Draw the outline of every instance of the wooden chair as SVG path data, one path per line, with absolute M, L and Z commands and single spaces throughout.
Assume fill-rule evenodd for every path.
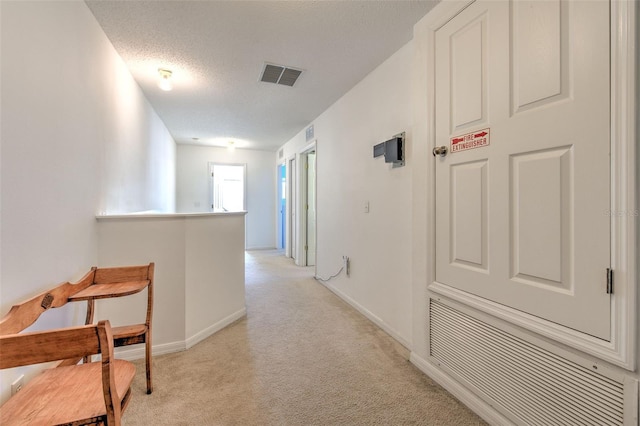
M 137 293 L 147 288 L 147 309 L 145 323 L 125 326 L 113 327 L 114 346 L 117 347 L 136 344 L 145 343 L 145 359 L 147 394 L 151 394 L 153 390 L 152 377 L 152 329 L 154 262 L 147 265 L 106 268 L 92 268 L 94 273 L 90 284 L 67 297 L 69 301 L 87 301 L 86 324 L 93 324 L 94 318 L 95 300 L 109 298 L 126 296 Z
M 101 354 L 101 361 L 97 362 L 46 369 L 31 380 L 0 408 L 0 422 L 3 426 L 36 424 L 75 425 L 95 424 L 120 425 L 122 413 L 130 400 L 132 380 L 135 374 L 135 367 L 131 362 L 113 359 L 113 338 L 109 321 L 101 321 L 96 325 L 92 325 L 26 333 L 5 334 L 0 337 L 0 369 L 9 368 L 66 359 L 77 359 L 96 354 Z M 47 292 L 42 300 L 44 306 L 56 298 Z M 14 314 L 21 309 L 12 310 Z
M 57 308 L 63 306 L 69 301 L 69 297 L 74 294 L 89 287 L 93 283 L 96 269 L 95 266 L 76 283 L 63 283 L 52 289 L 36 296 L 22 303 L 13 306 L 10 310 L 0 321 L 0 335 L 4 335 L 18 333 L 35 323 L 42 313 L 51 308 Z

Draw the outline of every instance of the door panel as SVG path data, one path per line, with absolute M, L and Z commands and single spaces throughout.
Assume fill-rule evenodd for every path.
M 513 101 L 517 111 L 537 103 L 556 101 L 568 93 L 568 24 L 567 20 L 569 13 L 568 4 L 559 0 L 546 0 L 542 1 L 513 2 L 510 17 L 513 37 L 512 62 L 512 75 L 514 80 Z
M 525 312 L 604 339 L 610 339 L 610 297 L 605 290 L 605 272 L 610 263 L 609 220 L 605 213 L 609 204 L 609 2 L 522 1 L 502 2 L 477 0 L 436 32 L 435 58 L 436 86 L 436 145 L 450 147 L 448 155 L 436 158 L 436 281 Z M 466 144 L 481 132 L 486 134 L 486 144 Z
M 487 163 L 484 159 L 476 162 L 453 165 L 451 169 L 451 228 L 452 232 L 451 239 L 451 262 L 484 271 L 488 269 L 487 222 Z
M 464 126 L 476 125 L 486 120 L 486 82 L 483 70 L 486 53 L 486 16 L 482 15 L 452 35 L 451 40 L 451 60 L 452 82 L 451 86 L 452 102 L 452 117 L 453 133 L 466 127 Z
M 573 279 L 571 272 L 571 254 L 574 250 L 570 233 L 572 212 L 569 202 L 574 196 L 571 185 L 573 151 L 569 148 L 563 147 L 557 149 L 511 156 L 511 179 L 512 185 L 510 214 L 513 219 L 511 252 L 512 256 L 512 276 L 524 282 L 543 284 L 569 290 Z

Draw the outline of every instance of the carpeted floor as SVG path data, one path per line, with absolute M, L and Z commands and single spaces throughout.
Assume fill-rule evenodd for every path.
M 132 400 L 122 419 L 125 425 L 449 425 L 484 425 L 483 421 L 407 361 L 409 352 L 376 326 L 313 279 L 313 269 L 297 267 L 279 251 L 253 251 L 246 254 L 246 290 L 247 316 L 186 351 L 154 358 L 154 394 L 145 395 L 143 360 L 138 361 Z

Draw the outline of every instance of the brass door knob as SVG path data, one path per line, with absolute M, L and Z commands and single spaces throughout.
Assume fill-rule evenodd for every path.
M 445 146 L 441 146 L 439 147 L 435 147 L 432 152 L 434 156 L 438 155 L 442 157 L 446 156 L 448 151 L 447 147 Z

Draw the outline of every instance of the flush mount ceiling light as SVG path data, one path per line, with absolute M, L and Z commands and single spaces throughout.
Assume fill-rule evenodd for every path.
M 167 69 L 160 68 L 159 67 L 158 72 L 160 76 L 160 79 L 158 83 L 158 86 L 161 90 L 168 91 L 172 90 L 172 82 L 171 84 L 172 71 Z

